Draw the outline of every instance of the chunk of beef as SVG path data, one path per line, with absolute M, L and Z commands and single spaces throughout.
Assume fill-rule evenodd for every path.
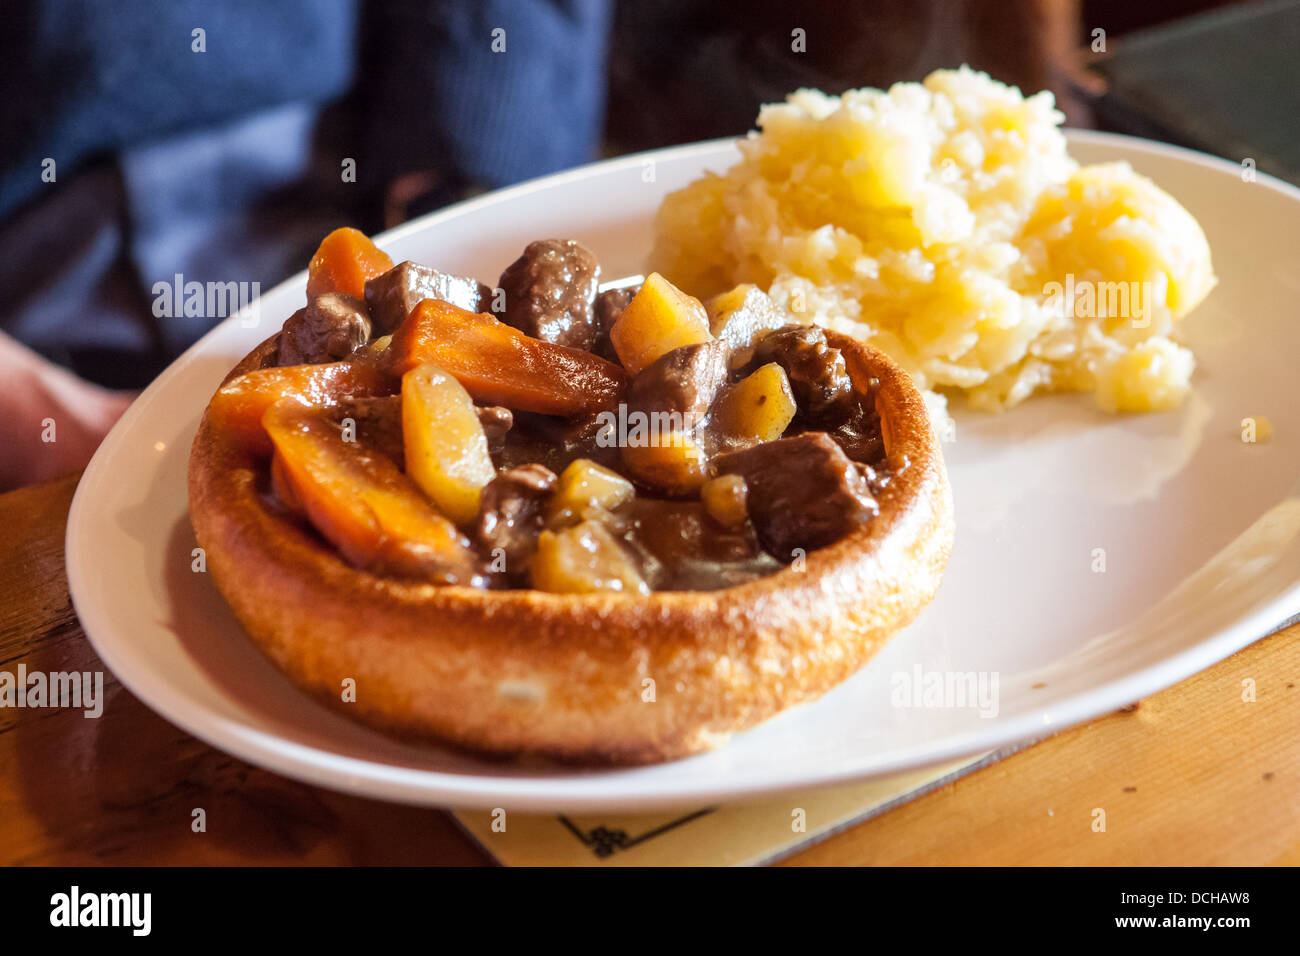
M 627 306 L 641 289 L 642 282 L 633 286 L 611 289 L 599 293 L 596 298 L 595 309 L 597 332 L 591 351 L 603 358 L 621 364 L 610 339 L 610 331 Z
M 758 339 L 751 365 L 756 367 L 774 361 L 785 370 L 800 409 L 812 422 L 822 422 L 841 418 L 851 411 L 855 394 L 842 353 L 828 344 L 824 330 L 814 326 L 790 326 L 766 333 Z
M 627 434 L 620 441 L 622 463 L 628 474 L 640 484 L 669 497 L 695 497 L 707 477 L 707 460 L 711 444 L 711 433 L 703 424 L 718 392 L 727 380 L 729 346 L 720 339 L 674 349 L 648 365 L 634 378 L 627 391 Z
M 609 331 L 627 306 L 641 289 L 644 283 L 636 283 L 635 285 L 609 289 L 598 294 L 595 306 L 595 314 L 600 331 L 607 336 Z
M 365 286 L 365 297 L 375 324 L 376 335 L 390 334 L 402 323 L 413 308 L 425 299 L 445 301 L 472 312 L 478 313 L 486 310 L 491 300 L 491 290 L 474 278 L 447 274 L 412 261 L 405 261 L 386 272 L 369 280 Z
M 502 273 L 499 283 L 505 297 L 504 321 L 528 335 L 548 342 L 589 351 L 596 339 L 598 330 L 595 307 L 600 271 L 596 258 L 588 249 L 573 240 L 547 239 L 530 243 L 522 255 Z
M 688 428 L 703 421 L 719 391 L 727 381 L 729 348 L 725 341 L 717 339 L 707 342 L 678 348 L 666 353 L 634 377 L 628 389 L 627 402 L 629 410 L 648 414 L 658 412 L 680 412 Z
M 500 406 L 492 405 L 490 406 L 477 406 L 476 411 L 487 440 L 489 452 L 493 454 L 499 453 L 504 446 L 507 434 L 513 426 L 514 416 L 510 409 Z
M 500 555 L 504 557 L 504 574 L 508 580 L 519 581 L 525 578 L 528 563 L 536 549 L 538 537 L 542 529 L 544 504 L 553 492 L 557 479 L 554 472 L 539 464 L 528 464 L 501 472 L 484 488 L 481 496 L 480 511 L 473 536 L 492 567 Z
M 791 562 L 798 548 L 806 553 L 837 541 L 852 528 L 874 517 L 879 510 L 862 473 L 827 433 L 811 432 L 763 443 L 744 450 L 721 454 L 714 460 L 718 474 L 738 474 L 746 480 L 749 515 L 764 549 L 776 559 Z
M 306 308 L 295 313 L 284 322 L 279 340 L 277 361 L 280 366 L 326 363 L 344 359 L 370 339 L 371 323 L 365 304 L 352 296 L 341 293 L 327 293 L 315 297 Z

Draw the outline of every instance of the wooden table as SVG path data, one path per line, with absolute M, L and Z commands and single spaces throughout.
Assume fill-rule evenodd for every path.
M 794 855 L 788 864 L 1300 864 L 1300 629 L 1300 624 L 1258 642 L 1212 668 L 1119 713 L 1058 735 Z M 105 673 L 105 715 L 89 721 L 76 711 L 0 708 L 0 864 L 481 864 L 490 862 L 444 813 L 343 796 L 300 784 L 215 751 L 154 714 Z M 76 476 L 0 496 L 0 670 L 63 671 L 103 670 L 72 611 L 64 571 L 64 529 Z M 192 809 L 207 809 L 208 832 L 191 832 Z M 1107 832 L 1092 832 L 1092 810 L 1106 809 Z M 1244 679 L 1255 681 L 1256 701 L 1242 701 Z

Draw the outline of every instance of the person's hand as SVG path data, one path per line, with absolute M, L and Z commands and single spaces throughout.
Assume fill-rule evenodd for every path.
M 0 491 L 53 478 L 84 467 L 106 434 L 137 394 L 106 389 L 91 383 L 54 364 L 0 332 L 0 450 Z

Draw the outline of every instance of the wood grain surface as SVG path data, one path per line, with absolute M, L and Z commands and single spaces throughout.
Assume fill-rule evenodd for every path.
M 797 865 L 925 864 L 1300 864 L 1300 626 L 1293 626 L 1127 711 L 1072 729 L 799 853 L 785 862 Z M 104 715 L 88 720 L 77 710 L 0 708 L 0 864 L 481 864 L 490 862 L 444 813 L 344 796 L 297 783 L 218 752 L 157 717 L 106 673 Z M 76 476 L 0 496 L 0 670 L 80 671 L 104 669 L 81 631 L 70 603 L 64 571 L 63 534 Z M 205 810 L 207 832 L 193 832 L 194 809 Z M 1242 701 L 1243 680 L 1254 680 L 1256 700 Z M 1106 831 L 1094 830 L 1097 809 L 1105 811 Z

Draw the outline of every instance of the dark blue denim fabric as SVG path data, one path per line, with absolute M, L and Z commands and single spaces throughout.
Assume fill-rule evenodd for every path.
M 91 379 L 120 387 L 142 385 L 221 316 L 154 318 L 151 289 L 157 281 L 259 282 L 263 289 L 302 267 L 319 237 L 336 225 L 374 226 L 385 186 L 392 177 L 415 170 L 434 170 L 443 181 L 491 188 L 588 161 L 599 146 L 610 0 L 398 0 L 358 4 L 352 0 L 231 0 L 218 4 L 188 0 L 122 0 L 112 3 L 43 0 L 27 5 L 0 43 L 6 80 L 0 123 L 5 131 L 0 191 L 0 328 Z M 357 184 L 342 185 L 339 162 L 346 156 L 358 160 Z M 41 182 L 42 159 L 57 160 L 57 181 Z M 204 28 L 205 54 L 191 51 L 194 28 Z

